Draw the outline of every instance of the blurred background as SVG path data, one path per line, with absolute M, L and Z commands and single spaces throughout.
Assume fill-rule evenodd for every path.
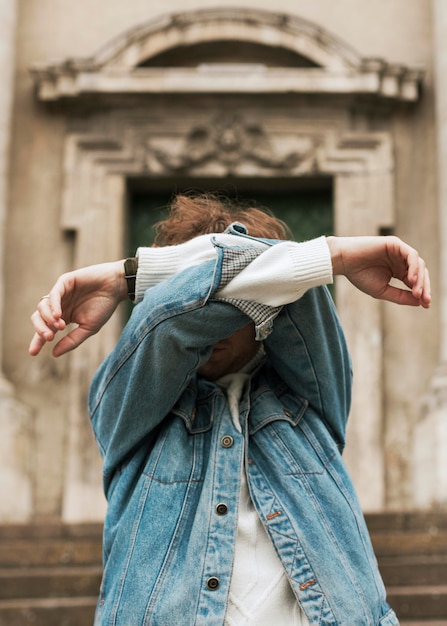
M 91 611 L 91 588 L 77 578 L 77 592 L 38 585 L 34 568 L 26 592 L 22 568 L 74 565 L 91 568 L 90 584 L 97 585 L 101 526 L 104 513 L 100 459 L 91 432 L 85 403 L 90 379 L 101 360 L 113 346 L 128 313 L 124 306 L 100 333 L 70 355 L 54 360 L 48 347 L 34 360 L 26 354 L 32 331 L 29 319 L 39 299 L 62 273 L 79 266 L 132 256 L 139 245 L 151 245 L 153 224 L 163 216 L 173 193 L 212 190 L 270 209 L 289 224 L 297 241 L 324 234 L 349 235 L 396 234 L 419 250 L 431 270 L 433 304 L 429 311 L 399 307 L 369 299 L 340 278 L 332 290 L 348 339 L 354 365 L 354 395 L 345 456 L 391 586 L 412 589 L 398 598 L 400 615 L 418 620 L 447 618 L 447 146 L 447 3 L 443 0 L 281 0 L 246 0 L 240 6 L 226 0 L 128 0 L 122 3 L 105 0 L 0 0 L 0 354 L 0 535 L 5 589 L 0 604 L 0 624 L 26 624 L 38 617 L 37 598 L 64 597 L 68 608 L 64 618 L 49 605 L 42 624 L 80 624 L 82 610 Z M 78 618 L 66 596 L 78 594 Z M 14 611 L 20 603 L 20 612 L 2 613 L 2 600 Z M 427 605 L 433 613 L 417 615 L 417 607 Z M 425 573 L 414 579 L 404 577 L 414 570 Z

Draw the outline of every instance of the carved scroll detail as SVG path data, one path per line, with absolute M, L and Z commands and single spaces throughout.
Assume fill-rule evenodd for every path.
M 218 116 L 208 125 L 198 125 L 192 128 L 186 137 L 182 149 L 175 154 L 168 152 L 148 141 L 147 146 L 147 151 L 156 158 L 163 168 L 174 172 L 189 171 L 193 168 L 212 162 L 218 162 L 226 167 L 229 172 L 238 165 L 246 161 L 254 163 L 263 168 L 279 170 L 290 170 L 296 168 L 304 160 L 309 158 L 309 153 L 314 152 L 315 147 L 301 151 L 295 150 L 280 154 L 276 150 L 269 136 L 260 123 L 246 121 L 239 114 L 223 113 Z

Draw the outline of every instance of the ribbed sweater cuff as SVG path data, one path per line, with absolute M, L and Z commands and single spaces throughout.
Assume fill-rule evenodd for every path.
M 315 239 L 303 242 L 297 245 L 292 242 L 288 242 L 289 254 L 294 267 L 296 277 L 303 285 L 307 283 L 307 286 L 318 286 L 324 284 L 329 284 L 333 282 L 332 260 L 325 235 Z
M 138 270 L 136 280 L 136 302 L 141 300 L 146 290 L 167 279 L 178 272 L 179 256 L 178 246 L 167 246 L 169 247 L 151 248 L 140 248 L 137 250 L 138 264 Z
M 142 247 L 137 250 L 138 264 L 138 269 L 136 281 L 136 302 L 141 301 L 145 292 L 148 288 L 152 287 L 178 273 L 188 267 L 200 264 L 208 260 L 215 258 L 217 254 L 211 240 L 211 235 L 202 235 L 182 244 L 162 247 Z

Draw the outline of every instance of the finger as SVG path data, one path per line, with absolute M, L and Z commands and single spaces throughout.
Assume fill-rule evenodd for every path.
M 35 333 L 30 343 L 28 351 L 31 356 L 35 356 L 40 353 L 41 349 L 45 345 L 46 341 L 46 340 L 42 338 L 39 334 Z
M 54 295 L 54 290 L 47 296 L 43 296 L 40 300 L 37 306 L 37 310 L 42 318 L 46 323 L 50 327 L 52 327 L 55 331 L 60 329 L 61 312 L 58 300 L 59 300 L 58 295 Z
M 419 300 L 419 304 L 427 308 L 430 306 L 431 300 L 431 289 L 429 273 L 424 260 L 415 249 L 409 247 L 408 253 L 406 258 L 407 268 L 406 276 L 403 278 L 403 282 L 410 288 L 415 299 Z
M 79 326 L 71 330 L 68 334 L 61 338 L 59 342 L 54 346 L 52 353 L 54 357 L 61 356 L 73 350 L 83 343 L 83 342 L 94 333 L 80 326 Z
M 425 268 L 424 275 L 424 282 L 422 291 L 421 296 L 421 303 L 425 308 L 429 308 L 431 303 L 431 288 L 430 277 L 429 272 L 427 268 Z
M 424 286 L 425 276 L 425 269 L 426 269 L 424 260 L 420 257 L 414 262 L 414 269 L 412 275 L 409 276 L 412 292 L 415 297 L 420 298 L 422 294 Z
M 67 287 L 68 279 L 66 273 L 65 275 L 60 276 L 50 291 L 48 295 L 47 303 L 55 320 L 61 319 L 62 315 L 62 299 L 67 291 Z
M 35 311 L 31 316 L 31 320 L 34 327 L 35 333 L 29 345 L 29 354 L 33 356 L 37 355 L 41 350 L 45 343 L 52 341 L 54 338 L 55 333 L 59 329 L 52 330 L 42 318 L 39 311 Z
M 420 298 L 414 296 L 411 290 L 403 289 L 394 286 L 388 285 L 386 289 L 382 293 L 379 298 L 396 304 L 408 306 L 420 306 L 421 302 Z
M 407 270 L 406 272 L 408 279 L 409 283 L 412 287 L 417 284 L 421 277 L 420 273 L 421 269 L 421 260 L 424 265 L 426 264 L 423 261 L 416 250 L 408 246 L 408 253 L 406 257 Z
M 33 325 L 35 332 L 43 339 L 47 341 L 51 341 L 58 329 L 56 328 L 51 328 L 48 324 L 46 320 L 42 318 L 41 312 L 36 310 L 31 317 L 31 321 Z
M 408 280 L 404 281 L 411 290 L 414 297 L 419 300 L 420 304 L 426 308 L 430 307 L 431 299 L 431 288 L 429 272 L 424 261 L 421 257 L 418 257 L 418 261 L 413 263 L 413 275 L 408 277 Z

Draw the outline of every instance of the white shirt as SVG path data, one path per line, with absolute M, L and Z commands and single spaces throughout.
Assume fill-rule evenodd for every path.
M 289 583 L 286 573 L 251 500 L 244 466 L 242 473 L 235 555 L 225 622 L 225 626 L 271 626 L 275 623 L 279 626 L 309 626 L 309 622 L 301 609 Z M 245 366 L 241 372 L 224 376 L 217 382 L 226 393 L 230 411 L 235 427 L 241 432 L 239 413 L 239 405 L 245 386 L 249 383 L 250 375 L 247 371 L 252 371 L 263 356 L 263 347 L 249 364 Z

